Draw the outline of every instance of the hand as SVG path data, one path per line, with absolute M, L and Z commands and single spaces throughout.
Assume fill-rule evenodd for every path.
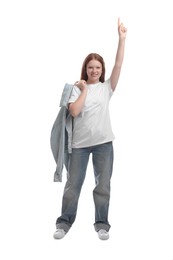
M 118 30 L 119 38 L 124 39 L 126 38 L 127 30 L 127 29 L 128 28 L 124 27 L 124 24 L 120 22 L 120 18 L 118 18 Z
M 78 87 L 81 91 L 85 89 L 87 87 L 86 82 L 85 80 L 78 80 L 80 81 L 76 81 L 74 85 Z

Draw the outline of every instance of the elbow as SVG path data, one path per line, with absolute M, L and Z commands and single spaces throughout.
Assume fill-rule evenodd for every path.
M 79 113 L 78 113 L 74 111 L 70 111 L 71 116 L 75 118 L 76 117 L 77 117 Z
M 76 106 L 75 108 L 72 103 L 69 105 L 69 111 L 71 115 L 71 116 L 75 118 L 76 117 L 80 114 L 80 112 L 77 108 L 76 110 Z
M 122 61 L 117 62 L 119 61 L 117 61 L 115 64 L 115 67 L 117 71 L 119 70 L 120 72 L 122 65 Z
M 71 108 L 70 110 L 69 108 L 69 111 L 72 117 L 74 117 L 74 118 L 78 116 L 79 114 L 80 113 L 76 110 Z

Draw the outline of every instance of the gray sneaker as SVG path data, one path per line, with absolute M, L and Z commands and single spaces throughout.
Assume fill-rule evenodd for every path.
M 99 239 L 104 240 L 105 240 L 109 239 L 109 232 L 103 229 L 101 229 L 98 231 L 98 235 Z
M 54 238 L 57 239 L 62 239 L 65 235 L 66 234 L 64 230 L 62 229 L 57 229 L 53 235 Z

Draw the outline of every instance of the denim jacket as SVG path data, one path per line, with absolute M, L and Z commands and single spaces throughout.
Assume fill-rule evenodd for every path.
M 72 134 L 73 118 L 70 114 L 67 108 L 69 99 L 70 98 L 73 87 L 73 85 L 71 84 L 66 83 L 63 89 L 59 107 L 60 107 L 60 109 L 53 125 L 51 132 L 50 140 L 51 148 L 55 162 L 56 162 L 56 170 L 54 174 L 54 182 L 62 182 L 62 175 L 64 164 L 65 166 L 67 171 L 68 157 L 69 153 L 73 152 L 72 151 L 71 145 L 72 141 Z

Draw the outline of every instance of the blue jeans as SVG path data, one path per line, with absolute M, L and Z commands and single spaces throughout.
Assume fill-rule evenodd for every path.
M 95 207 L 95 221 L 94 226 L 96 231 L 103 228 L 108 231 L 110 227 L 108 220 L 108 215 L 110 196 L 110 180 L 112 175 L 113 165 L 113 147 L 112 142 L 102 144 L 85 148 L 72 148 L 72 154 L 70 154 L 68 169 L 68 176 L 64 191 L 62 203 L 62 209 L 61 216 L 57 219 L 56 224 L 56 228 L 63 228 L 67 233 L 75 220 L 77 211 L 78 201 L 83 183 L 86 175 L 86 172 L 90 154 L 92 154 L 92 159 L 94 172 L 95 182 L 95 187 L 93 191 L 93 196 Z

